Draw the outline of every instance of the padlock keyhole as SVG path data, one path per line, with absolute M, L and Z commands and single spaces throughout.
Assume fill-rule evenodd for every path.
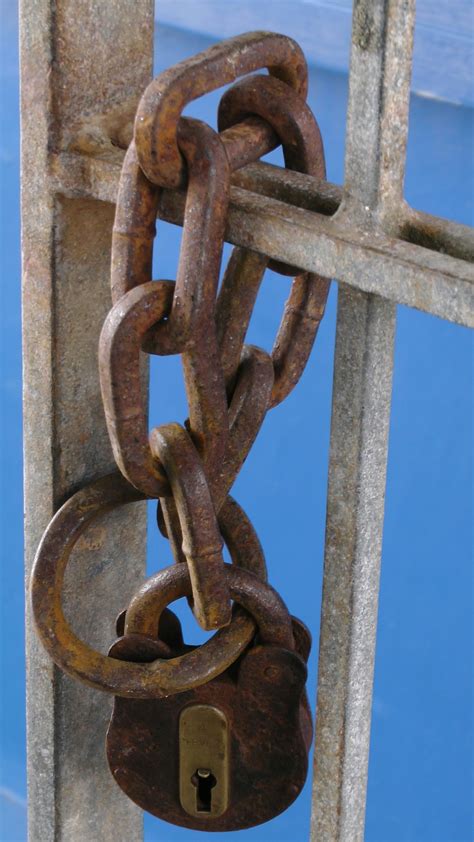
M 215 786 L 217 782 L 215 777 L 209 769 L 200 768 L 199 767 L 191 778 L 191 782 L 196 788 L 196 812 L 211 813 L 212 794 L 212 790 Z

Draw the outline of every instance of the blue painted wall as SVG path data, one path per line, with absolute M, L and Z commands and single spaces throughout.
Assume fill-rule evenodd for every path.
M 471 842 L 473 833 L 470 787 L 472 775 L 472 576 L 470 486 L 472 481 L 471 344 L 469 331 L 400 306 L 398 320 L 375 689 L 366 842 Z M 0 531 L 2 550 L 0 616 L 1 690 L 0 842 L 25 840 L 25 779 L 21 453 L 20 350 L 20 272 L 18 218 L 18 145 L 16 19 L 13 3 L 3 5 L 1 75 L 3 90 L 0 126 L 2 304 L 0 417 L 2 422 Z M 335 288 L 307 371 L 291 398 L 269 415 L 234 492 L 253 520 L 266 551 L 272 582 L 279 588 L 293 611 L 311 625 L 315 641 L 311 663 L 310 698 L 314 703 L 321 583 L 336 294 Z M 406 194 L 415 207 L 472 224 L 473 220 L 472 110 L 416 98 L 412 99 Z M 329 179 L 342 183 L 347 78 L 343 75 L 312 69 L 310 99 L 325 138 Z M 185 418 L 179 367 L 175 359 L 153 359 L 151 423 Z M 265 826 L 236 836 L 264 842 L 303 842 L 308 836 L 310 787 L 286 814 Z M 289 281 L 278 276 L 268 276 L 251 328 L 251 342 L 270 347 Z M 156 72 L 205 47 L 211 40 L 174 29 L 157 29 Z M 155 277 L 174 277 L 180 231 L 160 222 L 156 250 Z M 204 838 L 146 817 L 147 842 Z M 152 518 L 150 529 L 149 570 L 169 562 L 168 549 L 157 536 Z M 213 123 L 218 95 L 212 95 L 191 107 L 192 114 Z M 196 627 L 182 608 L 189 639 L 197 641 Z
M 178 0 L 156 0 L 156 17 L 158 22 L 218 38 L 229 37 L 237 31 L 263 29 L 286 33 L 296 39 L 301 45 L 309 61 L 317 66 L 332 70 L 347 72 L 349 66 L 352 0 L 244 0 Z M 471 0 L 417 0 L 417 8 L 412 86 L 414 91 L 425 96 L 465 104 L 474 105 L 473 69 L 474 65 L 474 6 Z

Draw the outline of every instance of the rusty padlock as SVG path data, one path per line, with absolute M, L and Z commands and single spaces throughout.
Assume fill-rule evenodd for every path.
M 125 793 L 142 808 L 163 820 L 192 829 L 207 831 L 227 831 L 247 828 L 269 820 L 287 808 L 299 794 L 305 782 L 312 734 L 312 720 L 305 689 L 310 641 L 309 632 L 299 620 L 292 618 L 278 594 L 254 574 L 233 565 L 227 565 L 226 570 L 235 611 L 245 610 L 255 619 L 257 630 L 254 639 L 237 660 L 216 678 L 190 690 L 163 698 L 147 699 L 116 697 L 107 736 L 107 758 L 114 778 Z M 167 607 L 170 589 L 163 596 L 163 578 L 172 574 L 175 580 L 172 600 L 190 593 L 189 575 L 184 565 L 176 565 L 153 576 L 134 597 L 118 629 L 125 632 L 111 648 L 109 657 L 144 662 L 162 658 L 190 658 L 189 653 L 197 648 L 183 643 L 179 621 Z M 152 626 L 157 629 L 154 637 L 149 633 Z

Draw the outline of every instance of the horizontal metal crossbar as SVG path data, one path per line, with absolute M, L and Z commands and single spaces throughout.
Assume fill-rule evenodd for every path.
M 385 298 L 467 326 L 474 326 L 474 239 L 472 228 L 415 211 L 405 204 L 401 209 L 401 237 L 391 237 L 378 230 L 365 230 L 338 213 L 343 190 L 338 186 L 267 164 L 251 164 L 235 174 L 225 239 L 230 243 L 259 251 L 279 260 L 289 262 L 301 268 L 337 279 L 356 289 L 377 294 Z M 56 158 L 54 170 L 57 190 L 69 196 L 79 196 L 115 202 L 121 164 L 64 152 Z M 164 190 L 159 214 L 162 219 L 181 226 L 183 220 L 185 196 L 184 192 Z

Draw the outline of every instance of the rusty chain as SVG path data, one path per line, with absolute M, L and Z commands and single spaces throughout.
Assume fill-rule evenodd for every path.
M 39 634 L 53 658 L 65 671 L 94 686 L 119 695 L 147 697 L 178 692 L 210 680 L 235 660 L 254 634 L 255 622 L 242 610 L 231 611 L 231 597 L 247 605 L 252 586 L 271 599 L 262 549 L 246 514 L 228 494 L 269 409 L 281 402 L 296 385 L 306 365 L 325 307 L 330 281 L 235 247 L 217 292 L 232 172 L 281 144 L 286 167 L 324 179 L 325 170 L 322 140 L 315 119 L 306 103 L 307 69 L 301 50 L 290 38 L 270 33 L 251 33 L 224 42 L 162 74 L 149 85 L 138 106 L 133 140 L 125 156 L 120 182 L 113 235 L 111 284 L 113 306 L 105 321 L 100 340 L 99 367 L 106 420 L 116 462 L 122 474 L 103 478 L 72 497 L 54 518 L 39 549 L 32 579 L 32 605 Z M 64 572 L 74 545 L 93 517 L 116 506 L 145 498 L 159 498 L 161 529 L 169 538 L 176 561 L 188 563 L 178 573 L 158 574 L 159 582 L 171 581 L 169 594 L 180 593 L 191 597 L 196 618 L 204 629 L 221 629 L 206 645 L 181 658 L 142 664 L 109 658 L 91 650 L 74 635 L 63 615 L 60 594 Z M 142 352 L 159 355 L 181 354 L 189 412 L 185 426 L 173 422 L 149 431 L 140 362 Z M 162 191 L 169 187 L 187 190 L 177 281 L 151 280 L 156 218 Z M 266 266 L 280 273 L 295 275 L 271 354 L 244 341 Z M 219 102 L 218 133 L 200 121 L 180 116 L 185 105 L 193 99 L 265 66 L 271 75 L 249 75 L 228 89 Z M 227 545 L 234 565 L 250 571 L 243 589 L 223 561 L 223 539 Z

